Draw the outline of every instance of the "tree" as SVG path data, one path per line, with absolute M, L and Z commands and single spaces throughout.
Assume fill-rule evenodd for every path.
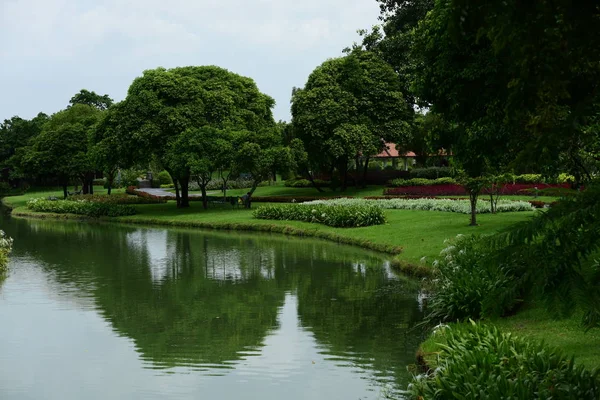
M 99 110 L 103 111 L 111 107 L 114 101 L 106 94 L 101 96 L 93 91 L 89 91 L 83 88 L 80 92 L 73 96 L 69 102 L 70 107 L 76 104 L 84 104 L 98 109 Z
M 345 57 L 328 60 L 312 72 L 304 88 L 295 90 L 292 99 L 292 122 L 295 135 L 303 142 L 311 164 L 319 165 L 321 171 L 334 175 L 335 170 L 344 190 L 348 181 L 348 164 L 352 161 L 356 161 L 356 171 L 358 175 L 362 164 L 364 175 L 368 166 L 369 158 L 383 150 L 386 142 L 404 143 L 408 141 L 412 116 L 412 110 L 407 105 L 402 92 L 402 86 L 397 75 L 391 67 L 374 53 L 355 48 Z
M 241 130 L 260 132 L 276 127 L 271 110 L 275 101 L 270 97 L 261 93 L 252 79 L 241 76 L 215 66 L 185 67 L 170 69 L 161 68 L 145 71 L 143 76 L 135 79 L 122 106 L 124 110 L 122 117 L 123 122 L 128 128 L 133 149 L 138 160 L 148 160 L 155 156 L 170 174 L 176 186 L 177 207 L 189 207 L 188 185 L 191 174 L 189 167 L 179 168 L 184 164 L 167 162 L 169 154 L 173 154 L 172 144 L 177 142 L 177 137 L 190 129 L 208 128 L 233 132 Z M 176 170 L 170 168 L 175 165 L 179 165 Z
M 0 124 L 0 168 L 10 170 L 10 178 L 23 177 L 22 162 L 23 148 L 27 147 L 31 140 L 39 135 L 44 124 L 48 121 L 49 117 L 45 113 L 40 113 L 31 120 L 26 120 L 16 116 Z
M 229 162 L 232 149 L 231 140 L 231 134 L 225 130 L 220 130 L 207 126 L 201 128 L 189 129 L 177 136 L 169 143 L 165 159 L 165 165 L 167 169 L 173 171 L 179 176 L 189 174 L 199 185 L 202 194 L 204 210 L 208 208 L 208 201 L 206 191 L 207 186 L 213 178 L 214 174 L 220 169 L 222 170 L 230 166 Z
M 234 133 L 233 142 L 233 164 L 238 172 L 242 172 L 249 173 L 252 180 L 252 186 L 249 194 L 253 194 L 260 182 L 271 179 L 277 171 L 284 171 L 290 169 L 292 162 L 291 152 L 289 148 L 282 145 L 281 137 L 277 129 L 270 129 L 263 131 L 240 131 Z
M 100 118 L 100 111 L 87 105 L 78 104 L 54 114 L 43 127 L 41 133 L 31 141 L 31 145 L 26 151 L 23 157 L 24 166 L 29 173 L 36 176 L 55 177 L 63 188 L 65 198 L 68 196 L 67 187 L 71 178 L 81 178 L 88 189 L 92 186 L 93 172 L 91 181 L 89 176 L 93 168 L 89 152 L 90 136 L 93 128 Z

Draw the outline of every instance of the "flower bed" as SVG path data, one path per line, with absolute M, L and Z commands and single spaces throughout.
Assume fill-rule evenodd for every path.
M 258 208 L 253 212 L 253 216 L 258 219 L 281 220 L 294 220 L 307 222 L 320 223 L 328 226 L 337 227 L 359 227 L 384 224 L 386 220 L 382 208 L 372 204 L 334 206 L 330 205 L 322 205 L 289 204 L 287 205 L 272 205 L 262 206 Z
M 107 216 L 112 217 L 133 215 L 137 212 L 131 205 L 122 205 L 106 203 L 100 203 L 83 200 L 72 201 L 70 200 L 49 200 L 42 198 L 37 198 L 27 201 L 27 208 L 36 212 L 46 212 L 63 214 L 65 213 L 95 217 Z
M 8 261 L 8 257 L 12 249 L 13 239 L 6 235 L 4 231 L 0 230 L 0 279 L 5 272 Z
M 147 197 L 141 196 L 133 196 L 125 194 L 112 194 L 110 195 L 78 195 L 70 196 L 66 199 L 72 201 L 77 201 L 82 200 L 96 203 L 113 204 L 147 204 L 166 203 L 167 200 L 156 196 Z
M 346 199 L 321 200 L 305 203 L 306 205 L 343 206 L 348 207 L 374 205 L 386 209 L 398 209 L 411 210 L 432 211 L 453 212 L 457 213 L 470 214 L 470 202 L 466 200 L 442 199 L 400 199 L 402 198 L 373 200 L 369 199 L 354 199 L 344 198 Z M 535 209 L 529 202 L 523 201 L 500 200 L 497 205 L 497 212 L 506 212 L 531 211 Z M 476 213 L 490 213 L 491 209 L 489 201 L 479 200 L 477 204 Z
M 384 195 L 409 195 L 434 196 L 467 195 L 467 191 L 462 185 L 454 184 L 434 184 L 430 185 L 408 186 L 384 189 Z M 570 188 L 569 184 L 532 184 L 517 183 L 513 184 L 504 184 L 499 192 L 504 195 L 512 195 L 535 194 L 536 191 L 546 191 L 549 189 L 555 189 L 559 191 L 563 191 Z M 484 189 L 481 194 L 488 194 L 490 190 Z

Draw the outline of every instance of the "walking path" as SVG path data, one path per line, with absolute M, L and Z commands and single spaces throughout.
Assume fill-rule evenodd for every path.
M 168 197 L 175 196 L 175 193 L 167 191 L 166 189 L 160 188 L 140 188 L 135 190 L 142 192 L 143 192 L 159 197 Z M 201 194 L 190 194 L 187 196 L 192 197 L 202 197 Z

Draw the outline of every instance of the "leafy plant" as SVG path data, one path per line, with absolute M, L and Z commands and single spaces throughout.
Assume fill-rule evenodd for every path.
M 320 204 L 316 205 L 293 204 L 280 206 L 274 205 L 261 206 L 252 213 L 254 217 L 260 219 L 285 220 L 294 220 L 317 223 L 335 227 L 358 227 L 384 224 L 386 221 L 382 208 L 375 205 L 333 206 Z
M 62 214 L 66 213 L 79 215 L 83 215 L 96 218 L 104 216 L 111 217 L 133 215 L 137 212 L 132 206 L 126 205 L 121 205 L 106 203 L 92 202 L 85 200 L 78 200 L 74 201 L 68 200 L 51 200 L 40 198 L 36 198 L 27 202 L 27 208 L 36 212 L 45 212 Z
M 12 249 L 13 239 L 7 236 L 4 231 L 0 230 L 0 278 L 5 272 L 8 261 L 8 257 Z
M 502 333 L 496 328 L 472 322 L 468 324 L 447 326 L 439 329 L 436 338 L 443 342 L 440 346 L 438 367 L 432 373 L 415 376 L 409 386 L 408 391 L 414 398 L 423 399 L 589 399 L 596 399 L 600 397 L 599 370 L 588 371 L 583 366 L 575 364 L 573 358 L 567 358 L 562 352 L 539 343 L 529 341 L 516 337 L 510 333 Z
M 470 214 L 470 204 L 468 200 L 450 199 L 404 199 L 400 198 L 380 199 L 340 198 L 339 198 L 337 199 L 317 200 L 305 203 L 309 205 L 323 204 L 321 205 L 339 206 L 376 205 L 385 209 L 399 209 L 429 211 L 437 211 L 461 213 L 466 214 Z M 500 200 L 497 205 L 497 212 L 506 212 L 531 211 L 535 208 L 528 202 L 520 201 Z M 476 209 L 477 213 L 491 213 L 489 201 L 479 200 Z

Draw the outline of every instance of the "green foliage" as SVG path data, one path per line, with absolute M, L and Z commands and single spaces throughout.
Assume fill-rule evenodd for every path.
M 164 185 L 172 185 L 173 183 L 172 179 L 168 172 L 166 171 L 162 171 L 158 174 L 157 178 L 161 186 Z
M 22 158 L 23 167 L 28 174 L 41 177 L 56 177 L 62 185 L 66 185 L 71 178 L 77 178 L 93 169 L 93 165 L 89 145 L 92 130 L 101 117 L 101 112 L 95 108 L 82 104 L 76 104 L 71 107 L 53 115 L 43 127 L 41 133 L 31 140 L 31 145 Z
M 41 133 L 43 125 L 48 121 L 49 117 L 46 114 L 40 113 L 37 116 L 30 120 L 23 119 L 16 116 L 10 119 L 5 120 L 0 125 L 0 166 L 3 168 L 10 168 L 11 178 L 28 178 L 32 175 L 26 175 L 26 169 L 23 163 L 23 158 L 30 141 Z
M 41 198 L 37 198 L 27 202 L 27 208 L 36 212 L 44 212 L 62 214 L 66 213 L 71 214 L 82 215 L 95 218 L 102 217 L 113 217 L 133 215 L 137 212 L 132 206 L 101 202 L 93 202 L 85 200 L 49 200 Z
M 112 106 L 114 101 L 107 95 L 100 95 L 91 90 L 91 92 L 83 88 L 80 92 L 73 96 L 69 102 L 71 106 L 77 104 L 84 104 L 98 109 L 99 110 L 105 110 Z
M 446 185 L 447 184 L 459 184 L 455 179 L 448 177 L 444 177 L 442 178 L 432 179 L 418 178 L 414 178 L 406 180 L 404 179 L 395 179 L 390 182 L 390 186 L 395 187 L 418 186 Z
M 497 264 L 491 261 L 493 252 L 486 242 L 480 237 L 459 235 L 441 252 L 439 258 L 433 262 L 436 277 L 435 286 L 429 305 L 431 311 L 429 318 L 433 321 L 454 321 L 467 318 L 478 319 L 485 316 L 500 315 L 510 310 L 519 302 L 520 288 L 520 283 L 510 265 L 504 264 Z
M 285 181 L 285 186 L 287 187 L 302 188 L 306 188 L 313 187 L 313 184 L 307 179 L 289 179 Z M 318 186 L 326 186 L 330 185 L 330 182 L 328 181 L 323 180 L 319 179 L 314 179 L 315 184 Z
M 0 280 L 2 279 L 4 274 L 5 274 L 9 255 L 12 249 L 13 242 L 12 238 L 7 236 L 4 231 L 0 230 Z
M 532 342 L 516 337 L 509 333 L 501 333 L 497 328 L 471 322 L 470 324 L 441 327 L 435 337 L 446 342 L 440 345 L 438 368 L 429 375 L 415 376 L 408 389 L 413 398 L 434 399 L 448 399 L 452 398 L 469 399 L 597 399 L 600 395 L 599 370 L 588 371 L 582 366 L 574 363 L 573 358 L 568 358 L 560 351 L 536 342 Z
M 382 208 L 372 205 L 340 206 L 314 205 L 311 206 L 299 204 L 291 205 L 276 205 L 262 206 L 256 209 L 253 213 L 254 217 L 259 219 L 292 220 L 319 223 L 335 227 L 358 227 L 385 224 L 386 220 Z
M 522 175 L 518 175 L 514 177 L 514 182 L 517 183 L 540 183 L 544 182 L 544 181 L 541 174 L 524 174 Z
M 136 168 L 131 168 L 122 170 L 121 171 L 121 177 L 120 186 L 123 187 L 135 186 L 137 187 L 139 183 L 138 178 L 142 177 L 146 174 L 143 170 Z
M 360 155 L 365 156 L 375 155 L 383 150 L 385 145 L 382 140 L 401 144 L 406 142 L 410 134 L 410 123 L 412 119 L 412 110 L 405 101 L 400 81 L 392 68 L 374 53 L 356 49 L 344 57 L 326 61 L 312 72 L 304 88 L 294 90 L 292 98 L 293 128 L 297 138 L 302 140 L 305 160 L 308 168 L 326 171 L 338 171 L 338 178 L 341 182 L 345 182 L 348 163 Z
M 410 172 L 411 179 L 412 178 L 434 179 L 448 177 L 452 177 L 452 172 L 451 168 L 447 167 L 428 167 L 426 168 L 413 168 Z
M 166 199 L 135 196 L 125 194 L 121 194 L 101 195 L 95 194 L 93 195 L 78 195 L 70 196 L 66 199 L 72 201 L 84 201 L 96 203 L 111 204 L 155 204 L 166 203 Z

